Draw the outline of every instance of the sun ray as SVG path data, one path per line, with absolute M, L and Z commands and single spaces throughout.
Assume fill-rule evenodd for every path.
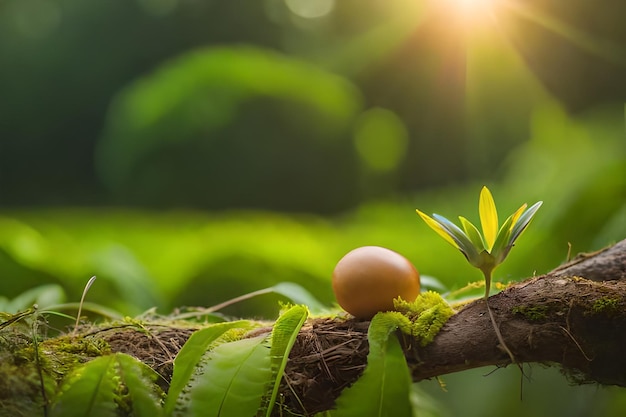
M 608 40 L 593 36 L 539 10 L 527 4 L 522 4 L 518 2 L 508 2 L 503 4 L 519 16 L 535 23 L 566 39 L 586 51 L 609 61 L 623 65 L 626 65 L 626 53 L 624 47 Z
M 367 30 L 335 45 L 324 44 L 324 51 L 316 51 L 314 59 L 319 59 L 326 67 L 340 71 L 345 74 L 358 73 L 384 59 L 393 51 L 399 47 L 428 20 L 430 10 L 426 0 L 399 0 L 389 3 L 389 8 L 393 7 L 395 12 L 388 11 L 389 15 L 395 17 L 372 26 Z
M 551 95 L 536 74 L 527 64 L 522 53 L 508 34 L 506 10 L 501 10 L 496 15 L 495 23 L 490 30 L 477 31 L 467 35 L 466 43 L 465 89 L 464 93 L 465 123 L 466 132 L 472 144 L 466 154 L 469 167 L 475 175 L 487 175 L 490 164 L 486 162 L 504 154 L 506 149 L 525 137 L 524 130 L 519 126 L 526 126 L 528 115 L 535 106 L 551 99 Z
M 488 25 L 496 19 L 495 15 L 498 7 L 499 7 L 499 0 L 445 0 L 452 13 L 455 14 L 461 25 L 465 26 L 468 29 L 474 30 L 476 28 L 481 26 Z

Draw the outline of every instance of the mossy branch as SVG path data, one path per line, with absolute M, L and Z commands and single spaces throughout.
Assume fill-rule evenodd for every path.
M 626 357 L 623 353 L 626 349 L 626 239 L 609 248 L 592 254 L 585 254 L 547 274 L 520 282 L 489 298 L 489 303 L 504 339 L 515 356 L 517 363 L 536 362 L 561 366 L 575 382 L 589 382 L 626 387 Z M 287 402 L 297 395 L 306 407 L 298 411 L 308 413 L 331 408 L 337 392 L 358 378 L 367 356 L 367 322 L 336 319 L 313 322 L 302 331 L 288 367 L 284 394 Z M 511 363 L 509 355 L 500 345 L 486 309 L 484 300 L 480 299 L 466 306 L 450 318 L 430 344 L 423 346 L 416 340 L 403 336 L 403 343 L 413 379 L 417 381 L 482 366 L 505 366 Z
M 489 298 L 489 303 L 506 344 L 515 356 L 516 363 L 535 362 L 560 365 L 575 381 L 626 386 L 626 281 L 626 239 L 611 247 L 596 253 L 583 255 L 547 274 L 518 283 Z M 75 334 L 44 340 L 37 345 L 42 355 L 33 356 L 33 344 L 19 328 L 17 322 L 5 325 L 0 340 L 0 397 L 0 415 L 41 415 L 46 406 L 41 394 L 40 366 L 45 368 L 46 386 L 51 387 L 77 364 L 94 357 L 120 352 L 134 356 L 157 371 L 162 377 L 159 383 L 164 390 L 168 388 L 173 359 L 190 335 L 200 327 L 185 322 L 125 323 L 78 330 Z M 369 322 L 340 318 L 309 319 L 301 328 L 289 357 L 279 391 L 282 405 L 297 413 L 307 415 L 332 408 L 341 391 L 359 378 L 366 364 L 368 352 L 367 334 Z M 505 366 L 512 362 L 500 345 L 482 298 L 465 306 L 448 320 L 431 342 L 398 331 L 414 381 L 487 365 Z M 271 331 L 270 323 L 257 323 L 250 336 Z

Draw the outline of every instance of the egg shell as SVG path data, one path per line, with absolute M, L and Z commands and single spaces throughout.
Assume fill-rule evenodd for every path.
M 353 250 L 346 254 L 337 264 L 333 272 L 332 281 L 333 290 L 340 306 L 349 313 L 360 319 L 369 319 L 380 311 L 390 311 L 394 309 L 393 299 L 399 297 L 408 301 L 414 301 L 419 294 L 420 290 L 419 272 L 405 257 L 391 250 L 376 246 L 365 246 Z

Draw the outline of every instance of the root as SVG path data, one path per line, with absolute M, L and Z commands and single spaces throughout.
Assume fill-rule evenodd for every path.
M 506 344 L 497 324 L 495 318 L 491 309 L 488 302 L 488 298 L 485 298 L 485 302 L 490 319 L 499 342 L 501 346 L 508 355 L 511 360 L 511 363 L 515 363 L 517 362 L 513 354 Z

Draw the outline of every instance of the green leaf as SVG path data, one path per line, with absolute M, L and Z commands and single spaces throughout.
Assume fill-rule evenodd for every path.
M 163 412 L 158 394 L 163 394 L 155 383 L 160 376 L 149 367 L 138 360 L 128 355 L 119 353 L 115 355 L 118 364 L 118 373 L 128 392 L 127 394 L 130 407 L 132 410 L 132 416 L 137 417 L 157 417 L 163 415 Z
M 134 166 L 146 155 L 158 149 L 167 149 L 170 144 L 196 140 L 200 132 L 208 134 L 208 138 L 218 138 L 217 132 L 235 120 L 241 107 L 256 97 L 270 97 L 314 109 L 324 121 L 327 129 L 338 129 L 348 125 L 360 109 L 360 93 L 351 83 L 316 66 L 267 49 L 233 46 L 204 48 L 190 51 L 160 66 L 158 70 L 130 85 L 113 100 L 104 133 L 96 153 L 98 168 L 105 182 L 114 187 L 119 187 L 132 178 Z
M 246 328 L 251 327 L 250 322 L 244 320 L 215 324 L 193 333 L 178 353 L 174 361 L 174 370 L 165 405 L 165 415 L 170 416 L 174 410 L 178 398 L 188 384 L 196 367 L 211 344 L 216 340 L 225 332 L 230 329 L 237 328 Z
M 323 304 L 318 300 L 308 291 L 305 288 L 298 284 L 290 282 L 281 282 L 269 288 L 271 288 L 275 293 L 285 296 L 290 299 L 294 304 L 303 304 L 307 306 L 309 310 L 315 313 L 323 311 L 325 308 Z
M 344 390 L 336 402 L 337 409 L 330 414 L 334 417 L 385 417 L 408 416 L 412 415 L 412 409 L 409 397 L 411 382 L 411 378 L 403 351 L 396 336 L 389 337 L 398 327 L 398 313 L 378 313 L 371 322 L 368 333 L 369 349 L 367 366 L 362 376 L 350 387 Z
M 61 286 L 54 284 L 48 284 L 29 289 L 14 298 L 10 301 L 7 300 L 5 305 L 2 306 L 1 310 L 5 312 L 15 313 L 16 312 L 30 307 L 34 304 L 37 304 L 39 308 L 45 308 L 51 305 L 63 302 L 65 298 L 65 294 L 63 289 Z
M 162 413 L 158 397 L 159 389 L 154 383 L 158 375 L 148 367 L 132 357 L 121 353 L 97 358 L 76 369 L 63 383 L 61 392 L 54 403 L 50 413 L 50 417 L 117 417 L 120 413 L 128 414 L 138 417 L 159 417 Z
M 494 259 L 494 268 L 503 261 L 510 250 L 511 246 L 509 245 L 512 227 L 513 217 L 514 215 L 509 216 L 501 227 L 496 238 L 496 240 L 491 251 L 491 254 Z
M 510 216 L 500 230 L 492 252 L 497 264 L 503 262 L 517 239 L 530 223 L 533 217 L 542 204 L 540 200 L 520 215 L 520 210 L 524 210 L 525 204 L 521 207 L 514 214 Z
M 117 383 L 114 379 L 115 374 L 114 367 L 115 357 L 111 355 L 97 358 L 74 371 L 62 385 L 62 390 L 50 413 L 50 417 L 117 417 L 117 406 L 115 402 L 115 394 Z
M 298 334 L 308 315 L 308 310 L 305 306 L 297 305 L 292 307 L 281 315 L 275 324 L 272 333 L 270 354 L 271 360 L 272 379 L 274 383 L 271 395 L 267 404 L 266 417 L 270 417 L 276 400 L 279 388 L 284 372 L 288 360 L 289 354 L 296 340 Z
M 479 256 L 479 252 L 470 239 L 466 236 L 464 231 L 446 218 L 437 214 L 433 214 L 433 217 L 441 226 L 454 240 L 458 248 L 473 265 L 477 260 Z
M 183 417 L 231 417 L 254 416 L 260 408 L 263 396 L 267 394 L 269 382 L 272 374 L 270 363 L 270 351 L 267 335 L 244 339 L 233 342 L 220 344 L 206 354 L 203 359 L 203 363 L 196 369 L 196 373 L 178 400 L 175 415 Z
M 449 288 L 437 278 L 429 275 L 420 274 L 420 285 L 423 290 L 435 290 L 442 293 L 449 291 Z
M 460 220 L 466 235 L 470 240 L 478 251 L 485 250 L 485 245 L 478 229 L 468 220 L 464 216 L 459 216 L 459 220 Z
M 513 226 L 509 242 L 510 245 L 513 245 L 515 241 L 521 234 L 529 224 L 536 213 L 543 203 L 542 201 L 539 201 L 525 211 L 517 220 Z

